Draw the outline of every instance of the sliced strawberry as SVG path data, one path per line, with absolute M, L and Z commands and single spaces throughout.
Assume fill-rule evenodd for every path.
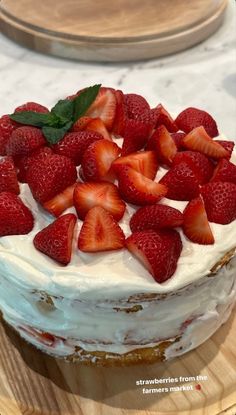
M 177 132 L 175 133 L 171 133 L 171 135 L 175 142 L 176 146 L 178 150 L 182 150 L 183 149 L 182 144 L 182 140 L 186 135 L 185 133 L 181 132 Z
M 69 186 L 75 183 L 77 179 L 77 174 L 76 167 L 72 160 L 64 156 L 53 154 L 47 157 L 43 160 L 38 160 L 31 165 L 28 171 L 27 176 L 27 181 L 33 196 L 38 202 L 43 203 L 53 198 L 64 190 Z
M 81 165 L 85 179 L 89 181 L 95 181 L 106 180 L 110 181 L 114 178 L 108 174 L 111 167 L 113 161 L 118 157 L 120 152 L 120 148 L 114 143 L 105 139 L 94 142 L 90 145 L 84 153 L 83 156 Z
M 205 111 L 196 108 L 190 107 L 181 112 L 178 116 L 175 121 L 179 129 L 185 132 L 185 133 L 189 133 L 190 132 L 197 127 L 203 126 L 210 137 L 214 137 L 219 135 L 218 129 L 215 121 L 210 114 L 209 114 Z
M 113 184 L 104 182 L 102 183 L 91 182 L 87 183 L 77 183 L 74 193 L 74 204 L 79 218 L 83 220 L 90 209 L 96 206 L 100 206 L 107 210 L 113 216 L 115 220 L 119 221 L 123 216 L 125 211 L 126 205 L 121 199 L 117 187 Z
M 193 171 L 187 163 L 183 162 L 173 167 L 161 178 L 160 183 L 166 186 L 168 190 L 166 197 L 170 199 L 177 200 L 190 200 L 198 196 L 200 190 L 199 187 L 199 182 L 196 176 Z
M 199 152 L 195 151 L 184 151 L 182 152 L 178 152 L 174 158 L 173 161 L 173 165 L 175 166 L 183 162 L 188 164 L 195 174 L 198 179 L 200 184 L 203 184 L 209 181 L 213 174 L 214 169 L 214 165 L 211 160 L 210 160 L 203 154 Z
M 235 143 L 233 141 L 219 140 L 213 140 L 215 141 L 221 145 L 224 149 L 228 151 L 228 156 L 226 157 L 224 157 L 230 159 L 233 151 L 234 149 Z
M 0 193 L 5 191 L 10 192 L 17 194 L 21 193 L 20 192 L 19 186 L 17 178 L 17 175 L 13 160 L 11 157 L 3 157 L 5 158 L 0 158 Z
M 122 166 L 124 168 L 119 170 L 118 175 L 119 189 L 121 197 L 126 201 L 135 205 L 142 205 L 153 204 L 157 202 L 166 195 L 168 189 L 163 185 L 149 179 L 133 169 L 127 166 Z
M 81 251 L 86 252 L 94 252 L 114 250 L 120 249 L 124 247 L 125 237 L 123 231 L 110 213 L 100 206 L 96 206 L 89 210 L 86 216 L 79 235 L 78 243 L 78 247 Z
M 150 135 L 152 129 L 152 125 L 141 122 L 141 121 L 129 119 L 130 120 L 126 120 L 125 125 L 124 131 L 123 133 L 124 139 L 121 152 L 122 156 L 126 156 L 127 155 L 140 150 L 144 147 Z
M 236 184 L 228 182 L 213 182 L 206 184 L 202 187 L 201 191 L 204 201 L 208 219 L 211 222 L 222 224 L 226 224 L 230 223 L 236 219 Z
M 61 215 L 65 210 L 73 206 L 73 200 L 74 191 L 76 184 L 75 182 L 74 184 L 70 186 L 65 189 L 60 193 L 50 200 L 44 203 L 43 206 L 45 209 L 53 215 L 57 217 Z
M 136 232 L 126 239 L 126 247 L 147 269 L 158 283 L 162 283 L 171 277 L 176 270 L 178 260 L 182 250 L 182 243 L 178 232 L 174 230 L 168 230 L 155 232 L 151 230 L 146 230 L 144 231 Z
M 10 119 L 9 115 L 3 115 L 0 119 L 0 156 L 2 156 L 6 155 L 6 146 L 9 139 L 12 133 L 19 125 Z
M 163 106 L 164 105 L 160 104 L 156 107 L 156 114 L 158 114 L 156 126 L 157 127 L 161 125 L 164 125 L 167 129 L 169 132 L 174 133 L 178 131 L 179 129 L 174 120 L 169 113 Z
M 91 106 L 89 108 L 85 115 L 89 117 L 96 118 L 100 118 L 103 122 L 108 130 L 111 131 L 113 124 L 116 112 L 116 97 L 114 92 L 111 88 L 101 87 L 97 96 L 95 100 Z
M 231 182 L 235 184 L 236 184 L 236 165 L 235 165 L 226 159 L 221 159 L 218 163 L 214 171 L 211 181 L 217 182 L 221 181 L 222 182 Z
M 73 214 L 67 214 L 58 218 L 52 223 L 42 230 L 35 235 L 33 242 L 36 249 L 53 259 L 61 264 L 66 265 L 70 262 L 71 258 L 73 237 L 76 220 L 76 216 Z
M 158 204 L 149 206 L 145 206 L 137 210 L 131 218 L 130 223 L 130 228 L 132 232 L 147 230 L 149 229 L 157 231 L 164 228 L 173 228 L 181 226 L 183 223 L 183 214 L 178 210 L 172 207 L 166 205 Z
M 156 154 L 154 151 L 144 151 L 140 152 L 136 152 L 131 154 L 127 156 L 117 158 L 112 164 L 112 168 L 115 172 L 119 172 L 120 168 L 125 165 L 132 168 L 140 173 L 146 177 L 152 180 L 155 178 L 158 168 L 158 164 Z
M 217 159 L 222 158 L 227 158 L 229 155 L 228 151 L 224 149 L 221 145 L 212 139 L 207 133 L 203 126 L 199 126 L 201 127 L 197 127 L 188 134 L 183 138 L 182 143 L 184 147 L 190 150 L 198 151 L 204 154 L 209 157 Z
M 177 147 L 173 138 L 164 125 L 160 125 L 155 131 L 150 138 L 147 145 L 147 149 L 156 151 L 157 157 L 159 162 L 167 165 L 171 165 L 174 158 L 177 152 Z
M 49 112 L 48 108 L 45 107 L 40 104 L 33 102 L 28 102 L 24 104 L 21 104 L 23 105 L 17 107 L 14 112 L 16 113 L 26 111 L 30 111 L 40 113 L 47 113 Z
M 142 117 L 143 113 L 147 111 L 150 111 L 150 107 L 148 103 L 145 98 L 140 95 L 130 93 L 132 94 L 125 94 L 124 97 L 124 105 L 125 103 L 127 117 L 131 119 L 135 119 L 139 120 L 140 117 Z
M 124 101 L 124 95 L 122 91 L 118 90 L 116 92 L 115 90 L 116 104 L 116 109 L 114 121 L 112 130 L 114 134 L 119 136 L 123 136 L 125 126 L 125 122 L 127 117 L 126 113 L 126 109 Z
M 19 235 L 28 234 L 33 229 L 34 223 L 34 219 L 32 214 L 30 210 L 24 204 L 20 198 L 16 194 L 8 192 L 0 192 L 0 236 L 13 235 Z
M 48 156 L 53 154 L 53 151 L 48 147 L 42 147 L 37 150 L 28 156 L 23 156 L 16 160 L 16 164 L 18 169 L 18 180 L 23 183 L 27 183 L 27 175 L 30 165 L 38 161 L 40 161 L 44 160 Z
M 99 118 L 94 118 L 88 123 L 85 129 L 87 131 L 93 131 L 98 133 L 102 135 L 103 138 L 111 141 L 111 137 L 105 125 L 101 119 Z
M 192 242 L 205 245 L 210 244 L 214 244 L 214 238 L 208 221 L 206 212 L 203 201 L 201 197 L 197 197 L 188 203 L 188 204 L 184 211 L 184 218 L 183 229 L 184 233 Z
M 71 129 L 71 132 L 77 132 L 82 131 L 86 128 L 90 121 L 92 121 L 92 118 L 87 116 L 82 116 L 84 117 L 79 118 L 73 125 Z
M 41 130 L 37 128 L 29 126 L 25 126 L 17 128 L 13 131 L 7 143 L 6 148 L 6 154 L 15 157 L 19 157 L 29 155 L 39 148 L 44 146 L 47 144 Z
M 79 131 L 77 132 L 66 133 L 62 140 L 61 140 L 56 144 L 52 147 L 54 152 L 61 155 L 66 156 L 72 159 L 76 165 L 80 165 L 84 154 L 87 149 L 90 145 L 96 141 L 104 139 L 100 133 L 91 131 Z

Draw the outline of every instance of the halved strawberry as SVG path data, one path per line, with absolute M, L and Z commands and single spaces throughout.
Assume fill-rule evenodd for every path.
M 35 151 L 31 154 L 27 156 L 20 157 L 20 158 L 16 160 L 16 164 L 18 169 L 18 180 L 23 183 L 27 183 L 27 174 L 31 164 L 35 163 L 35 162 L 44 160 L 48 156 L 53 154 L 53 152 L 51 148 L 44 146 L 46 147 L 41 147 Z
M 74 123 L 71 129 L 71 132 L 74 132 L 83 131 L 91 120 L 92 120 L 92 118 L 87 116 L 82 116 Z
M 175 166 L 183 162 L 187 163 L 194 172 L 199 181 L 200 184 L 203 184 L 209 181 L 213 174 L 214 169 L 214 165 L 211 160 L 210 160 L 203 154 L 199 152 L 195 151 L 181 151 L 183 152 L 178 152 L 175 156 L 173 160 L 173 166 Z
M 113 90 L 109 88 L 103 87 L 101 87 L 95 100 L 89 108 L 85 115 L 89 117 L 96 118 L 100 118 L 103 122 L 108 130 L 111 131 L 113 124 L 115 116 L 116 110 L 116 97 Z
M 162 104 L 159 104 L 155 109 L 157 114 L 158 114 L 156 126 L 157 127 L 161 125 L 164 125 L 167 129 L 169 132 L 174 133 L 178 131 L 179 129 L 174 120 L 167 110 L 164 108 Z
M 125 125 L 123 133 L 124 139 L 122 146 L 122 150 L 121 152 L 122 156 L 125 156 L 134 152 L 141 150 L 145 145 L 149 137 L 152 130 L 152 125 L 150 124 L 144 123 L 138 120 L 129 119 L 125 121 Z
M 28 208 L 16 194 L 8 192 L 0 192 L 0 236 L 13 235 L 19 235 L 28 234 L 33 228 L 34 224 L 34 220 L 33 216 L 31 212 Z
M 114 143 L 105 139 L 94 142 L 90 145 L 84 153 L 83 156 L 81 165 L 82 167 L 84 178 L 89 181 L 112 180 L 113 176 L 108 174 L 111 167 L 113 161 L 119 156 L 120 152 L 120 148 Z
M 151 150 L 155 150 L 157 155 L 158 161 L 167 165 L 171 165 L 174 158 L 177 152 L 177 147 L 173 138 L 164 125 L 160 125 L 154 132 L 150 138 L 147 145 L 147 149 Z
M 115 135 L 122 136 L 123 136 L 125 126 L 125 122 L 127 117 L 126 113 L 126 109 L 124 101 L 124 95 L 122 91 L 118 90 L 116 92 L 115 90 L 116 104 L 116 109 L 114 121 L 112 131 Z
M 149 179 L 133 169 L 127 166 L 123 166 L 123 168 L 119 170 L 118 174 L 119 190 L 121 197 L 126 201 L 133 204 L 138 205 L 142 205 L 153 204 L 157 202 L 166 195 L 168 189 L 163 185 Z
M 102 135 L 103 138 L 111 141 L 111 137 L 105 125 L 101 119 L 99 118 L 95 118 L 88 122 L 88 123 L 85 128 L 86 131 L 93 131 L 98 133 Z
M 154 204 L 156 205 L 145 206 L 139 209 L 135 212 L 131 218 L 130 223 L 130 228 L 132 232 L 141 231 L 149 229 L 157 231 L 164 228 L 173 228 L 181 226 L 183 223 L 183 214 L 178 210 L 172 207 L 166 205 L 158 204 Z
M 214 171 L 211 181 L 218 182 L 220 181 L 225 182 L 231 182 L 236 184 L 236 165 L 235 165 L 226 159 L 221 159 L 218 163 Z
M 152 180 L 155 178 L 158 168 L 158 164 L 156 155 L 155 151 L 142 151 L 140 152 L 136 152 L 124 157 L 118 157 L 112 164 L 112 169 L 116 172 L 118 172 L 120 168 L 125 165 L 132 168 L 142 174 L 146 177 Z
M 62 140 L 61 140 L 56 144 L 52 147 L 54 152 L 61 155 L 66 156 L 72 159 L 76 165 L 80 165 L 84 154 L 87 149 L 90 145 L 96 141 L 104 139 L 100 133 L 91 131 L 79 131 L 77 132 L 66 133 Z
M 54 197 L 50 200 L 44 203 L 43 206 L 45 209 L 53 215 L 57 217 L 61 215 L 65 210 L 73 206 L 74 200 L 73 196 L 76 184 L 75 182 L 74 184 L 68 187 Z
M 67 214 L 58 218 L 52 223 L 37 233 L 34 238 L 33 242 L 36 249 L 53 259 L 61 264 L 66 265 L 70 262 L 71 258 L 73 237 L 76 220 L 76 216 L 73 214 Z
M 177 165 L 172 167 L 162 178 L 160 181 L 160 183 L 166 186 L 168 190 L 166 197 L 170 199 L 177 200 L 190 200 L 198 196 L 200 190 L 199 187 L 199 181 L 194 172 L 191 168 L 187 163 L 182 162 Z
M 151 273 L 153 277 L 158 283 L 162 283 L 171 277 L 176 270 L 178 260 L 182 250 L 182 243 L 178 232 L 174 230 L 157 231 L 147 230 L 143 231 L 137 232 L 134 233 L 126 239 L 126 247 L 144 266 Z
M 198 151 L 204 154 L 209 157 L 217 159 L 222 158 L 227 158 L 229 155 L 228 151 L 224 149 L 221 145 L 212 139 L 207 133 L 204 127 L 200 126 L 195 128 L 182 139 L 182 143 L 184 147 L 190 150 Z
M 13 131 L 6 145 L 6 154 L 15 157 L 19 157 L 29 155 L 39 148 L 44 146 L 47 144 L 41 130 L 38 128 L 30 126 L 24 126 L 18 128 Z
M 221 140 L 213 140 L 215 141 L 221 145 L 224 149 L 228 151 L 228 156 L 224 158 L 230 159 L 235 146 L 235 143 L 233 141 Z
M 124 97 L 124 105 L 125 103 L 127 117 L 131 119 L 135 119 L 139 120 L 140 116 L 142 117 L 143 113 L 146 111 L 150 111 L 150 107 L 148 103 L 145 98 L 140 95 L 131 93 L 129 94 L 125 94 Z
M 11 157 L 3 157 L 5 158 L 0 158 L 0 193 L 5 191 L 10 192 L 17 194 L 21 193 L 20 192 L 19 186 L 17 178 L 17 175 L 13 160 Z
M 28 102 L 26 103 L 21 105 L 17 107 L 14 111 L 16 113 L 20 112 L 29 111 L 40 113 L 47 113 L 50 111 L 46 107 L 40 104 L 33 102 Z
M 0 117 L 0 156 L 5 156 L 6 154 L 6 146 L 9 139 L 12 133 L 16 128 L 20 126 L 21 125 L 19 125 L 10 119 L 9 115 L 2 115 L 4 116 Z
M 202 198 L 199 196 L 189 202 L 185 209 L 183 214 L 184 218 L 183 229 L 184 233 L 192 242 L 205 245 L 210 244 L 214 244 L 214 238 L 208 221 L 206 212 L 204 204 Z
M 203 126 L 209 136 L 214 137 L 218 135 L 219 134 L 217 126 L 215 121 L 210 114 L 209 114 L 205 111 L 195 108 L 191 107 L 182 111 L 178 116 L 175 121 L 178 126 L 178 128 L 186 133 L 190 132 L 197 127 Z
M 204 201 L 208 219 L 211 222 L 222 224 L 226 224 L 230 223 L 236 219 L 236 184 L 228 182 L 211 182 L 206 184 L 202 187 L 201 192 Z
M 120 249 L 124 247 L 125 237 L 123 231 L 110 213 L 100 206 L 95 206 L 89 210 L 86 216 L 79 235 L 78 243 L 78 247 L 81 251 L 86 252 L 94 252 L 114 250 Z
M 89 210 L 95 206 L 100 206 L 107 210 L 118 222 L 123 216 L 125 211 L 126 205 L 121 199 L 117 188 L 114 184 L 106 182 L 99 183 L 95 182 L 91 182 L 87 183 L 77 183 L 74 192 L 74 204 L 79 218 L 83 220 Z

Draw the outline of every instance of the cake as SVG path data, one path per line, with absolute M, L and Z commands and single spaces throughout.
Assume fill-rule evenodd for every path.
M 24 339 L 42 351 L 58 358 L 90 365 L 119 366 L 168 360 L 181 355 L 197 347 L 209 338 L 229 317 L 235 303 L 236 293 L 236 156 L 233 142 L 219 135 L 216 123 L 207 112 L 194 108 L 185 109 L 174 120 L 161 104 L 152 109 L 142 96 L 97 86 L 84 89 L 60 102 L 49 112 L 47 108 L 35 103 L 27 103 L 17 108 L 12 115 L 4 115 L 0 119 L 0 311 L 4 320 Z

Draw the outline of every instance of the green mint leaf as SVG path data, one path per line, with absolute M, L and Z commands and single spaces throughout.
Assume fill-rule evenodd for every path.
M 51 113 L 54 114 L 59 117 L 62 122 L 64 121 L 65 122 L 71 121 L 73 119 L 74 111 L 74 101 L 67 99 L 63 100 L 58 101 L 56 105 L 51 109 Z
M 66 132 L 70 129 L 73 124 L 73 121 L 69 121 L 68 123 L 63 126 L 64 127 L 59 128 L 48 126 L 44 126 L 42 129 L 42 131 L 45 137 L 49 144 L 55 144 L 63 138 Z
M 80 94 L 80 95 L 73 100 L 74 104 L 74 122 L 78 119 L 85 114 L 88 109 L 97 97 L 101 84 L 97 84 L 95 85 L 87 88 L 83 91 Z
M 24 112 L 20 112 L 9 115 L 11 119 L 19 123 L 33 126 L 38 127 L 42 127 L 49 124 L 50 123 L 51 115 L 50 113 L 38 113 L 31 111 L 22 111 Z

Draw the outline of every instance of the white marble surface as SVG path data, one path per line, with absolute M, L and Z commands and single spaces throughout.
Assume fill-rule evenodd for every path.
M 36 101 L 51 107 L 59 99 L 83 87 L 97 83 L 121 89 L 126 92 L 135 92 L 144 95 L 152 106 L 162 102 L 172 114 L 178 114 L 184 107 L 193 106 L 207 110 L 216 118 L 220 131 L 225 133 L 231 139 L 236 139 L 236 78 L 235 15 L 235 0 L 230 0 L 228 9 L 224 23 L 220 30 L 205 42 L 184 52 L 160 59 L 145 62 L 113 64 L 100 64 L 82 63 L 54 58 L 36 53 L 19 46 L 0 34 L 0 114 L 12 112 L 16 106 L 28 101 Z

